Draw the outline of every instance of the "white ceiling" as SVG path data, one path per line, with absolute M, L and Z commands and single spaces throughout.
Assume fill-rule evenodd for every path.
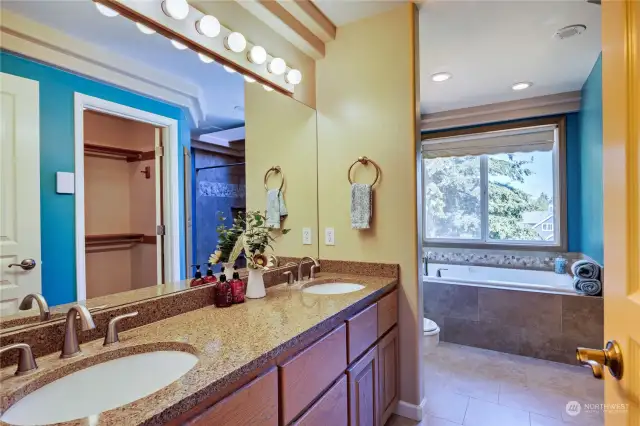
M 533 1 L 529 0 L 495 1 L 471 1 L 438 0 L 422 3 L 419 23 L 420 39 L 421 113 L 431 113 L 578 90 L 582 87 L 601 51 L 600 26 L 600 7 L 582 0 Z M 560 41 L 552 37 L 559 28 L 575 24 L 584 24 L 588 28 L 582 35 Z M 450 72 L 454 78 L 442 83 L 434 83 L 429 76 L 437 72 Z M 534 84 L 531 88 L 518 92 L 511 90 L 511 85 L 520 81 L 530 81 Z
M 395 7 L 401 3 L 406 3 L 408 0 L 376 0 L 372 1 L 368 0 L 313 0 L 315 5 L 338 27 L 346 24 L 355 21 L 387 11 Z
M 42 1 L 4 1 L 1 6 L 30 19 L 111 51 L 138 61 L 195 84 L 201 91 L 200 102 L 205 118 L 200 124 L 197 133 L 201 133 L 240 126 L 244 124 L 244 80 L 239 74 L 229 74 L 217 63 L 203 64 L 195 53 L 189 50 L 180 51 L 173 47 L 165 37 L 157 34 L 143 35 L 130 20 L 122 17 L 107 18 L 98 12 L 93 2 L 88 0 Z

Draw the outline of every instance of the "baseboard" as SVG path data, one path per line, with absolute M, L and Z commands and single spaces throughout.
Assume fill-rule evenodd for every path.
M 426 398 L 423 398 L 420 405 L 413 404 L 400 400 L 397 405 L 395 412 L 397 415 L 411 419 L 417 421 L 421 421 L 423 418 L 423 410 L 426 403 Z

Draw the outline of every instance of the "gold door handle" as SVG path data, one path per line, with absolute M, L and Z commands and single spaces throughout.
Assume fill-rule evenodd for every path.
M 599 379 L 603 379 L 603 367 L 608 367 L 610 374 L 618 380 L 621 380 L 624 372 L 623 365 L 623 359 L 620 347 L 616 341 L 613 340 L 608 342 L 604 350 L 593 349 L 578 347 L 576 353 L 577 360 L 582 364 L 591 368 L 594 376 Z

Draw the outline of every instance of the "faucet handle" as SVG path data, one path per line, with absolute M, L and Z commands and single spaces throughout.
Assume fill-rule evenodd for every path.
M 117 326 L 120 320 L 137 316 L 139 312 L 135 311 L 130 313 L 121 315 L 113 318 L 109 321 L 106 335 L 104 341 L 103 346 L 106 346 L 115 343 L 119 341 Z
M 16 371 L 15 375 L 19 376 L 27 374 L 35 371 L 38 367 L 37 365 L 31 349 L 29 345 L 25 343 L 16 343 L 0 348 L 0 354 L 15 349 L 19 349 L 19 356 L 18 367 Z
M 314 265 L 311 266 L 310 271 L 310 279 L 315 279 L 316 277 L 316 272 L 319 268 L 319 266 L 314 264 Z
M 282 274 L 287 277 L 287 283 L 288 285 L 292 285 L 295 282 L 294 279 L 293 273 L 290 271 L 286 271 Z

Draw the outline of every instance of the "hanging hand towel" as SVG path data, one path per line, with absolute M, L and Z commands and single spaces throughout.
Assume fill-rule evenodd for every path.
M 280 229 L 281 222 L 288 214 L 284 201 L 282 192 L 278 189 L 270 189 L 267 193 L 266 223 L 269 228 Z
M 372 185 L 355 183 L 351 187 L 351 229 L 367 229 L 371 226 L 369 225 L 372 213 Z

